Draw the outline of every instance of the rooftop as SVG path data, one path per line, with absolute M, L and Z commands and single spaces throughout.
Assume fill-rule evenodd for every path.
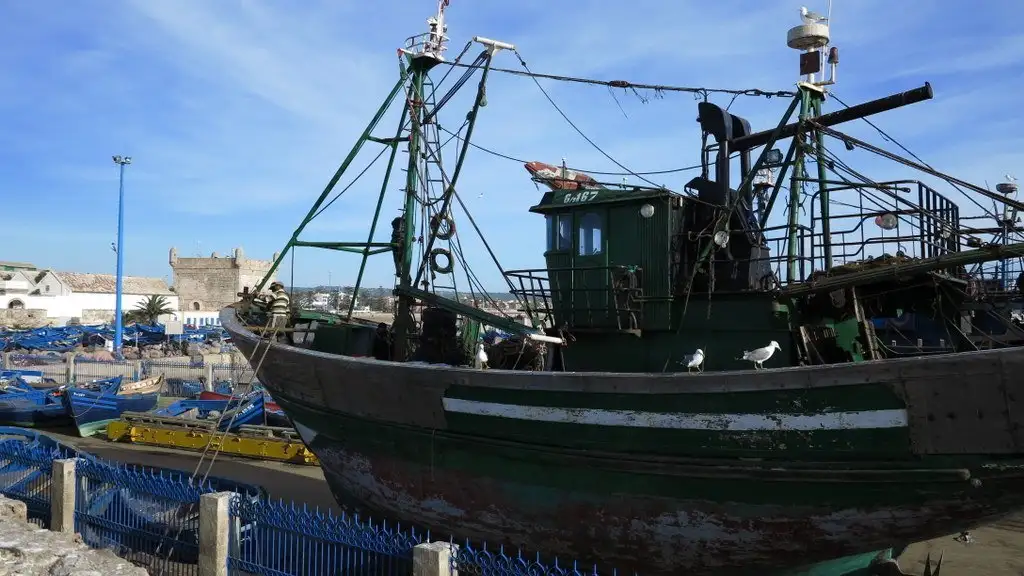
M 99 274 L 68 272 L 57 272 L 55 273 L 66 286 L 75 292 L 94 293 L 116 293 L 116 276 L 109 274 Z M 170 295 L 175 294 L 169 288 L 165 280 L 161 278 L 123 276 L 123 293 L 139 295 Z

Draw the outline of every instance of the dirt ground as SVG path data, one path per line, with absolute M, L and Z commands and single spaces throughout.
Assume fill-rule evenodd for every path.
M 934 563 L 941 553 L 943 558 L 940 576 L 1024 576 L 1024 515 L 1019 515 L 993 525 L 978 529 L 970 533 L 970 543 L 962 543 L 955 540 L 955 535 L 916 544 L 907 549 L 900 559 L 900 566 L 907 573 L 919 575 L 923 573 L 926 558 L 930 553 L 934 569 Z
M 933 565 L 941 553 L 943 560 L 940 576 L 1024 576 L 1024 514 L 997 524 L 971 531 L 971 543 L 958 542 L 953 535 L 913 545 L 901 557 L 899 563 L 905 573 L 922 575 L 926 558 L 930 552 Z M 209 474 L 260 485 L 266 489 L 271 497 L 300 502 L 322 509 L 338 510 L 319 467 L 258 461 L 220 455 L 209 469 Z M 167 467 L 193 471 L 198 463 L 198 454 L 140 445 L 114 444 L 99 438 L 85 439 L 70 435 L 54 434 L 62 440 L 103 458 L 135 464 Z M 206 472 L 209 465 L 207 460 L 200 473 Z

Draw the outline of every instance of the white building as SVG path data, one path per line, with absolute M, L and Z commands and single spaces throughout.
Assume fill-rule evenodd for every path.
M 45 316 L 52 324 L 61 325 L 73 320 L 83 324 L 100 324 L 112 321 L 115 308 L 116 279 L 115 275 L 66 272 L 57 272 L 50 270 L 0 270 L 0 309 L 45 311 Z M 179 307 L 178 297 L 171 291 L 163 279 L 125 276 L 123 280 L 122 309 L 129 312 L 152 295 L 163 295 L 170 309 L 177 311 Z
M 311 308 L 318 310 L 327 310 L 332 307 L 333 299 L 331 294 L 326 292 L 316 292 L 311 295 Z

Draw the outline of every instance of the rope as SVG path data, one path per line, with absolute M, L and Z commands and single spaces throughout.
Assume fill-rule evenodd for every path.
M 274 322 L 274 317 L 272 314 L 260 334 L 260 339 L 254 352 L 259 349 L 259 342 L 267 340 L 267 345 L 255 368 L 249 382 L 245 384 L 245 392 L 238 396 L 239 400 L 245 397 L 251 390 L 253 382 L 277 335 L 279 328 Z M 200 485 L 206 481 L 222 445 L 227 436 L 232 425 L 240 410 L 241 403 L 232 410 L 231 417 L 221 439 L 211 458 L 208 466 L 199 483 Z M 190 479 L 195 480 L 211 445 L 215 440 L 220 425 L 223 421 L 225 413 L 220 413 L 217 422 L 212 425 L 211 439 L 204 448 Z M 178 541 L 185 526 L 182 522 L 173 540 Z M 237 398 L 233 389 L 224 407 L 228 407 L 233 399 Z M 273 324 L 273 331 L 268 339 L 266 337 L 267 329 Z M 163 539 L 155 551 L 154 555 L 159 555 L 163 543 Z M 168 551 L 167 558 L 169 560 L 174 550 L 173 544 Z M 190 504 L 190 509 L 194 510 L 198 506 L 198 502 Z M 164 532 L 164 539 L 170 531 L 170 527 Z

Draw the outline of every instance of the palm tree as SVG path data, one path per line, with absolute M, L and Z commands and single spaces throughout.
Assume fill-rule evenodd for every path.
M 138 303 L 134 309 L 126 313 L 126 319 L 141 323 L 155 325 L 160 315 L 171 314 L 174 312 L 165 296 L 161 295 L 151 295 L 145 300 Z

